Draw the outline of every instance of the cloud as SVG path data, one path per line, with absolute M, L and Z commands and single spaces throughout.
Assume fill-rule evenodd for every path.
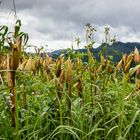
M 81 36 L 82 43 L 85 41 L 85 24 L 90 23 L 96 28 L 98 32 L 94 35 L 97 43 L 101 43 L 104 38 L 104 26 L 107 25 L 110 27 L 111 33 L 112 35 L 115 34 L 118 40 L 126 42 L 129 41 L 139 41 L 140 31 L 140 25 L 139 27 L 140 20 L 139 16 L 140 10 L 140 1 L 138 0 L 97 0 L 71 0 L 69 1 L 63 0 L 15 0 L 18 18 L 22 20 L 23 25 L 22 27 L 24 31 L 29 33 L 30 39 L 31 41 L 28 43 L 39 42 L 38 44 L 42 42 L 49 42 L 50 46 L 52 46 L 51 42 L 73 42 L 73 37 L 77 36 Z M 12 2 L 11 0 L 2 0 L 0 7 L 0 22 L 1 23 L 3 22 L 11 25 L 10 18 L 13 19 L 13 15 L 8 16 L 10 11 L 14 15 L 13 9 Z M 64 43 L 64 46 L 67 46 L 66 43 Z M 4 14 L 6 18 L 4 20 Z

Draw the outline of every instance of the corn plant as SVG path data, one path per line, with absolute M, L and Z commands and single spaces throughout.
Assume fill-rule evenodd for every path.
M 21 54 L 22 43 L 23 43 L 23 47 L 27 42 L 27 34 L 26 34 L 22 32 L 20 32 L 21 23 L 20 20 L 18 20 L 16 21 L 15 30 L 13 34 L 12 38 L 8 38 L 7 40 L 11 48 L 11 54 L 8 56 L 7 61 L 8 65 L 7 63 L 7 68 L 9 72 L 8 73 L 8 83 L 10 90 L 10 101 L 9 101 L 12 114 L 12 126 L 15 127 L 16 125 L 16 121 L 17 123 L 16 118 L 16 89 L 15 91 L 16 84 L 15 82 L 16 78 L 15 80 L 16 75 L 16 71 L 19 65 Z
M 90 92 L 92 101 L 93 103 L 93 97 L 94 99 L 93 94 L 93 87 L 92 84 L 93 86 L 92 75 L 92 71 L 91 73 L 92 69 L 92 68 L 94 64 L 94 59 L 90 50 L 93 46 L 93 45 L 95 42 L 93 40 L 93 33 L 96 32 L 96 29 L 94 28 L 88 23 L 86 26 L 86 40 L 87 44 L 86 48 L 87 48 L 88 61 L 88 65 L 90 77 Z

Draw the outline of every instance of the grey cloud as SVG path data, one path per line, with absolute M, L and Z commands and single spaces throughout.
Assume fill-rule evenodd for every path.
M 116 34 L 120 35 L 119 39 L 121 39 L 121 36 L 129 34 L 130 31 L 132 34 L 139 35 L 140 29 L 139 23 L 140 21 L 140 8 L 139 10 L 140 5 L 140 1 L 138 0 L 85 0 L 69 0 L 71 1 L 65 0 L 15 0 L 17 11 L 18 17 L 20 17 L 24 23 L 26 20 L 26 24 L 24 28 L 29 33 L 31 37 L 38 33 L 41 37 L 45 36 L 44 38 L 52 40 L 60 40 L 71 39 L 73 35 L 84 35 L 84 25 L 89 22 L 94 26 L 98 28 L 99 30 L 99 35 L 95 36 L 98 40 L 103 37 L 101 35 L 101 26 L 103 28 L 105 24 L 111 25 L 112 30 L 116 31 Z M 12 4 L 11 0 L 2 0 L 4 6 L 0 5 L 1 10 L 8 10 L 12 8 Z M 119 27 L 128 27 L 128 32 Z

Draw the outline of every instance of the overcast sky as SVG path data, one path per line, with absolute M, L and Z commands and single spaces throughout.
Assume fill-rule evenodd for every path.
M 37 45 L 41 46 L 42 45 L 48 45 L 48 49 L 54 49 L 70 47 L 73 41 L 75 36 L 80 36 L 83 44 L 85 41 L 85 24 L 89 23 L 98 30 L 95 35 L 95 39 L 97 43 L 96 45 L 100 44 L 104 37 L 104 33 L 103 35 L 105 25 L 109 25 L 111 36 L 116 35 L 116 39 L 119 41 L 128 42 L 140 42 L 140 0 L 15 0 L 17 15 L 18 18 L 21 19 L 23 25 L 21 29 L 25 32 L 28 32 L 29 36 L 29 44 Z M 0 9 L 0 24 L 8 24 L 11 28 L 15 23 L 14 16 L 12 0 L 1 0 Z

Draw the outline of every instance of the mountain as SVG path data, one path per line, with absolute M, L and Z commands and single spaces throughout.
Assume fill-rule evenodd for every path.
M 136 42 L 129 42 L 125 43 L 121 42 L 116 42 L 112 45 L 107 45 L 107 53 L 108 57 L 112 58 L 113 61 L 116 62 L 120 60 L 122 56 L 122 54 L 126 53 L 127 54 L 132 53 L 130 52 L 134 51 L 135 47 L 137 47 L 140 52 L 140 43 Z M 106 58 L 106 51 L 105 46 L 106 44 L 105 43 L 103 44 L 97 48 L 91 48 L 91 52 L 92 52 L 94 57 L 98 60 L 100 59 L 99 54 L 101 51 Z M 68 50 L 57 50 L 55 51 L 50 53 L 49 55 L 55 58 L 57 58 L 60 54 L 64 53 L 62 54 L 68 55 L 70 51 Z M 74 50 L 75 53 L 79 52 L 82 53 L 87 53 L 87 49 L 85 48 L 83 49 Z M 85 56 L 84 60 L 87 61 L 87 56 Z

